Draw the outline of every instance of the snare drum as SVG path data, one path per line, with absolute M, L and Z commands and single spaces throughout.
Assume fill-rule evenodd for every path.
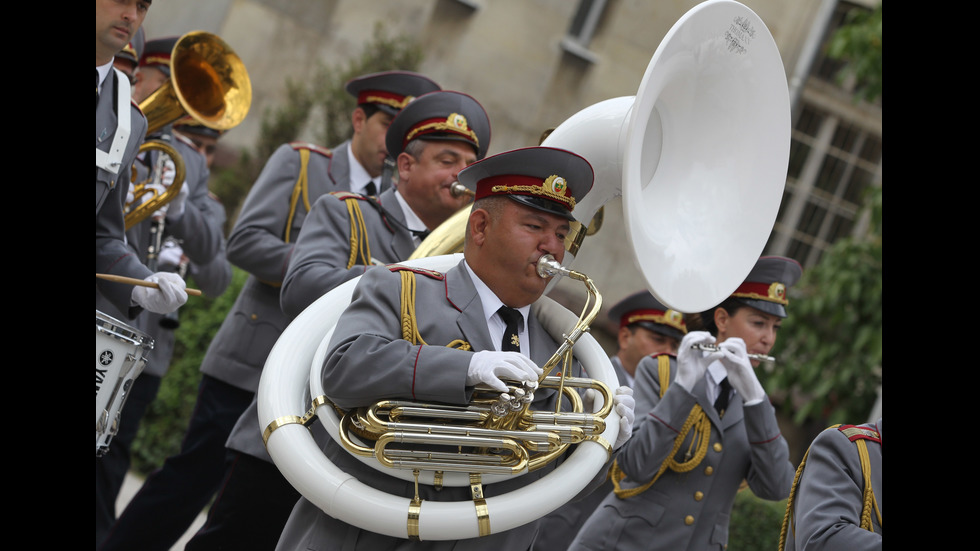
M 110 440 L 118 431 L 119 416 L 134 381 L 144 368 L 149 352 L 153 347 L 154 340 L 147 335 L 128 325 L 97 310 L 96 315 L 96 455 L 101 457 L 108 449 Z

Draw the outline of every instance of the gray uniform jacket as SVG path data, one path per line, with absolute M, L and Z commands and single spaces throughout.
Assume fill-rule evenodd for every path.
M 474 351 L 496 349 L 491 340 L 478 294 L 466 270 L 460 264 L 439 277 L 416 275 L 416 305 L 426 305 L 416 309 L 418 331 L 426 345 L 416 345 L 401 339 L 400 306 L 401 281 L 399 273 L 383 269 L 369 269 L 358 283 L 349 306 L 337 324 L 323 372 L 323 383 L 337 405 L 344 408 L 367 405 L 384 398 L 401 398 L 464 405 L 469 402 L 473 389 L 465 385 L 467 370 L 472 352 L 445 346 L 458 338 L 469 342 Z M 305 498 L 301 498 L 293 510 L 279 541 L 278 550 L 473 549 L 528 549 L 537 529 L 537 521 L 510 530 L 464 541 L 431 541 L 413 542 L 365 531 L 328 516 Z M 364 483 L 389 494 L 410 498 L 414 495 L 413 483 L 384 474 L 355 458 L 329 438 L 323 451 L 336 466 Z M 528 327 L 532 359 L 541 366 L 546 362 L 559 346 L 532 315 Z M 544 476 L 557 466 L 559 462 L 553 462 L 543 468 L 504 482 L 484 486 L 484 495 L 490 497 L 504 494 Z M 419 485 L 419 495 L 424 500 L 465 501 L 470 499 L 470 488 L 446 487 L 438 491 L 431 486 Z M 556 393 L 552 388 L 535 392 L 534 409 L 554 409 Z M 587 485 L 583 494 L 601 483 L 604 470 Z M 575 361 L 573 374 L 581 375 L 581 365 Z
M 280 297 L 284 313 L 291 319 L 336 286 L 362 274 L 369 267 L 361 265 L 346 268 L 350 254 L 350 215 L 345 201 L 336 196 L 327 194 L 320 197 L 314 204 L 303 225 L 303 232 L 297 240 L 282 286 Z M 358 201 L 367 232 L 372 256 L 381 263 L 392 263 L 407 259 L 416 248 L 412 235 L 405 226 L 405 216 L 394 195 L 394 189 L 389 189 L 378 196 L 378 204 L 366 198 Z M 256 398 L 239 419 L 226 442 L 226 447 L 272 462 L 261 438 L 263 427 L 259 427 Z M 378 205 L 386 205 L 383 212 Z
M 96 166 L 96 272 L 143 279 L 152 274 L 140 261 L 125 241 L 125 227 L 123 211 L 130 180 L 130 169 L 147 130 L 147 121 L 137 106 L 131 103 L 130 123 L 131 128 L 120 168 L 116 174 Z M 117 73 L 114 69 L 103 83 L 96 108 L 96 148 L 108 152 L 113 141 L 117 125 L 116 102 L 117 88 L 120 84 Z M 142 307 L 130 305 L 133 286 L 97 279 L 97 296 L 100 291 L 125 317 L 120 320 L 133 319 L 142 311 Z
M 882 549 L 882 527 L 874 510 L 870 511 L 873 531 L 861 528 L 861 516 L 864 503 L 864 479 L 856 441 L 852 442 L 838 428 L 829 428 L 820 433 L 812 443 L 795 493 L 794 514 L 788 527 L 785 551 L 816 549 L 832 551 L 866 551 Z M 869 457 L 871 486 L 879 511 L 882 506 L 882 471 L 881 418 L 875 423 L 861 426 L 877 432 L 879 441 L 865 439 Z
M 743 479 L 757 497 L 777 501 L 788 497 L 795 473 L 785 439 L 781 436 L 773 407 L 768 400 L 746 407 L 737 394 L 732 397 L 724 418 L 720 420 L 706 394 L 706 381 L 703 377 L 691 392 L 672 383 L 661 400 L 657 357 L 649 356 L 639 362 L 634 383 L 636 421 L 631 439 L 619 450 L 617 462 L 627 476 L 622 482 L 623 488 L 633 488 L 651 480 L 670 453 L 681 428 L 695 404 L 701 405 L 711 424 L 710 438 L 706 457 L 690 472 L 678 473 L 668 469 L 646 492 L 623 500 L 610 493 L 579 532 L 569 549 L 580 550 L 687 550 L 724 549 L 727 544 L 730 513 L 736 493 Z M 682 461 L 693 435 L 693 429 L 678 451 L 677 461 Z M 671 381 L 676 376 L 676 360 L 670 356 Z
M 594 491 L 580 500 L 570 502 L 542 518 L 540 530 L 532 548 L 535 551 L 565 551 L 589 516 L 595 511 L 603 500 L 614 488 L 611 480 L 607 479 Z M 620 384 L 624 385 L 626 380 L 625 371 L 620 360 L 617 355 L 612 355 L 610 359 Z
M 162 241 L 171 236 L 179 241 L 184 253 L 192 262 L 203 265 L 213 261 L 228 262 L 224 257 L 224 237 L 223 233 L 224 209 L 208 196 L 208 183 L 210 174 L 203 156 L 183 139 L 172 134 L 168 127 L 164 132 L 152 137 L 172 144 L 185 162 L 186 171 L 184 183 L 189 189 L 182 216 L 175 222 L 167 219 L 163 225 Z M 161 327 L 160 322 L 168 316 L 145 311 L 137 320 L 137 326 L 154 338 L 154 348 L 150 353 L 144 372 L 148 374 L 162 377 L 167 371 L 171 362 L 175 341 L 174 330 Z M 154 221 L 148 218 L 126 233 L 139 252 L 140 259 L 148 266 L 152 266 L 148 255 L 154 240 Z M 155 161 L 156 153 L 152 151 L 146 160 L 136 160 L 139 177 L 145 177 Z M 210 272 L 222 280 L 225 274 L 219 272 Z M 218 286 L 213 282 L 206 281 L 213 290 Z M 224 283 L 225 289 L 230 281 L 230 264 L 228 268 L 229 279 Z M 179 315 L 179 310 L 169 316 L 174 317 Z
M 290 319 L 280 309 L 279 290 L 294 245 L 307 214 L 303 201 L 298 201 L 294 210 L 290 201 L 300 173 L 300 153 L 289 144 L 284 144 L 271 156 L 248 194 L 227 243 L 227 259 L 250 274 L 231 309 L 210 345 L 201 366 L 203 373 L 246 391 L 256 392 L 262 368 L 269 353 Z M 332 158 L 322 148 L 311 151 L 308 169 L 308 196 L 311 204 L 324 193 L 347 189 L 349 170 L 346 153 L 349 141 L 335 149 Z

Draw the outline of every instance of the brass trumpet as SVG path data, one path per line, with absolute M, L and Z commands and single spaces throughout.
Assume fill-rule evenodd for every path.
M 193 31 L 182 36 L 176 43 L 172 51 L 170 65 L 171 78 L 138 105 L 148 121 L 147 136 L 188 114 L 203 126 L 218 130 L 227 130 L 240 124 L 247 114 L 251 103 L 251 87 L 249 77 L 241 59 L 219 36 L 203 31 Z M 138 182 L 134 171 L 134 201 L 128 204 L 125 219 L 127 230 L 144 220 L 177 196 L 184 181 L 184 163 L 178 152 L 169 144 L 161 140 L 147 140 L 140 148 L 140 152 L 157 150 L 171 158 L 178 170 L 173 182 L 164 193 L 153 190 L 150 184 L 159 175 L 151 175 L 147 181 Z M 146 194 L 153 192 L 149 199 L 141 200 Z

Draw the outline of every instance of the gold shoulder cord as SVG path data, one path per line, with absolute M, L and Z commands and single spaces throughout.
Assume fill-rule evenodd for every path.
M 301 196 L 307 212 L 311 209 L 308 193 L 308 180 L 307 171 L 310 155 L 309 149 L 300 149 L 300 170 L 298 179 L 293 189 L 290 200 L 290 208 L 287 220 L 284 236 L 284 243 L 290 243 L 291 226 L 296 210 L 299 199 Z
M 874 531 L 871 519 L 871 510 L 875 511 L 879 525 L 883 526 L 882 522 L 881 513 L 874 495 L 870 477 L 870 461 L 865 440 L 861 439 L 856 441 L 861 466 L 864 485 L 863 496 L 863 504 L 860 527 L 869 531 Z M 795 501 L 796 491 L 810 450 L 808 449 L 796 472 L 790 494 L 787 501 L 787 506 L 781 529 L 779 542 L 778 551 L 784 551 L 789 524 L 793 522 L 793 530 L 795 534 L 795 518 L 793 505 Z M 840 428 L 840 424 L 829 426 L 827 430 Z
M 400 271 L 402 288 L 401 295 L 401 320 L 403 339 L 415 344 L 427 345 L 418 331 L 415 309 L 416 274 L 409 270 Z M 466 341 L 457 339 L 446 345 L 446 347 L 464 350 L 472 350 L 471 345 Z
M 620 483 L 625 476 L 616 459 L 610 469 L 610 474 L 614 487 L 614 492 L 618 498 L 625 499 L 643 493 L 651 487 L 668 468 L 679 473 L 687 472 L 695 468 L 705 457 L 710 437 L 710 421 L 699 404 L 695 404 L 675 440 L 671 452 L 661 465 L 656 475 L 648 482 L 638 487 L 627 489 L 621 488 Z M 658 358 L 658 372 L 661 382 L 660 397 L 663 398 L 669 384 L 669 356 L 661 354 Z M 695 432 L 683 461 L 678 462 L 675 458 L 692 428 Z
M 350 221 L 350 255 L 347 267 L 349 269 L 358 264 L 368 266 L 372 264 L 370 251 L 369 240 L 362 212 L 360 208 L 359 199 L 355 197 L 345 199 Z

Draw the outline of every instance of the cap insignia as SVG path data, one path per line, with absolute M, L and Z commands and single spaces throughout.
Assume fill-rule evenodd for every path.
M 551 200 L 565 205 L 569 211 L 573 210 L 576 203 L 575 198 L 564 195 L 567 190 L 567 181 L 563 178 L 556 175 L 551 175 L 539 185 L 515 185 L 511 186 L 503 185 L 495 185 L 490 189 L 491 193 L 511 193 L 537 195 L 545 197 Z
M 443 121 L 430 122 L 416 126 L 409 131 L 405 136 L 404 143 L 407 143 L 420 134 L 425 134 L 435 132 L 449 132 L 462 135 L 468 137 L 479 148 L 479 142 L 476 133 L 468 128 L 468 122 L 465 116 L 457 113 L 452 113 Z

